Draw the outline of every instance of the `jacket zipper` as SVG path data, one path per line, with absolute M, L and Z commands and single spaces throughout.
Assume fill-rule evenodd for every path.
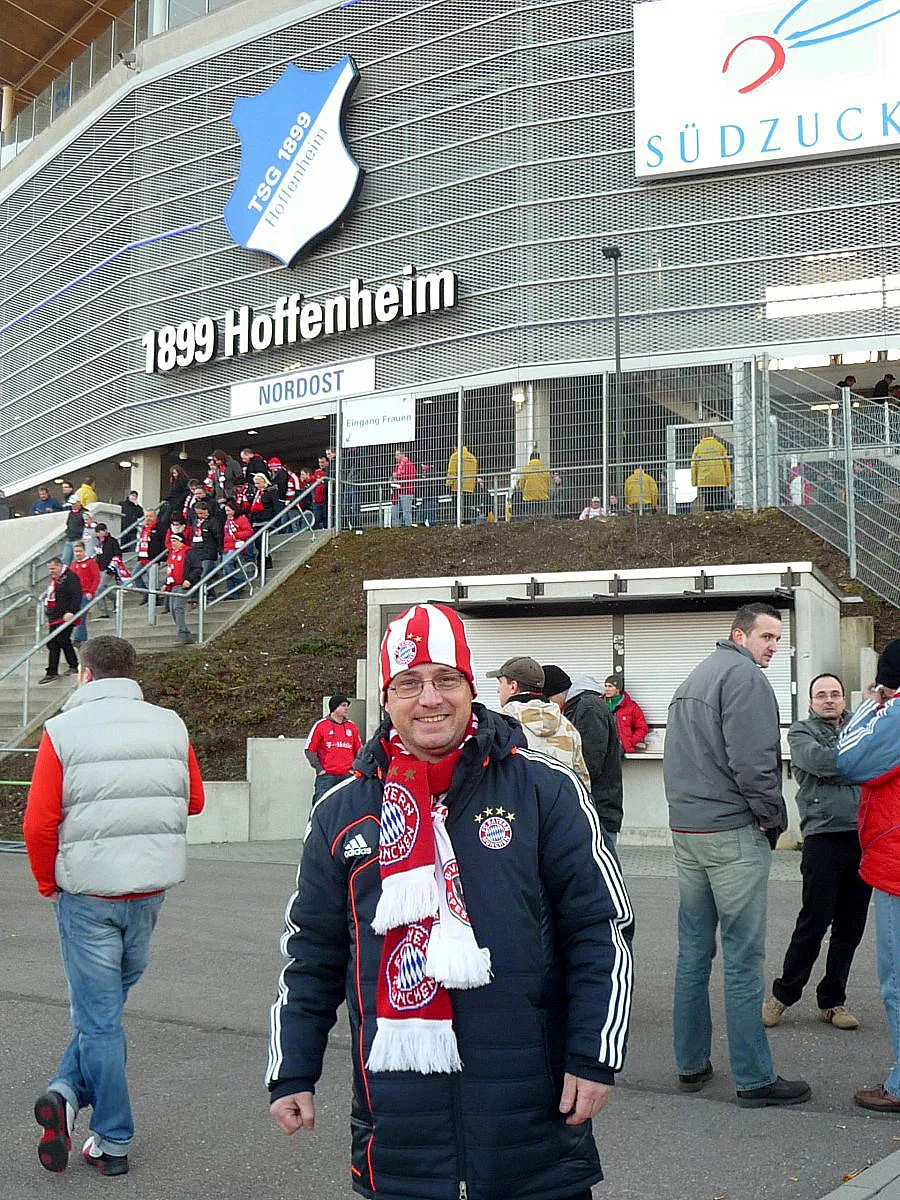
M 465 1151 L 461 1109 L 460 1086 L 458 1076 L 454 1075 L 451 1080 L 455 1132 L 457 1147 L 459 1181 L 458 1200 L 468 1200 L 468 1191 L 466 1177 L 466 1168 Z

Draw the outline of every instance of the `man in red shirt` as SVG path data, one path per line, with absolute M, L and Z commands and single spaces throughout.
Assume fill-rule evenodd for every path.
M 415 492 L 416 467 L 404 451 L 398 448 L 395 452 L 395 468 L 390 480 L 392 509 L 392 526 L 412 526 L 412 509 Z
M 82 1152 L 85 1162 L 101 1175 L 125 1175 L 134 1126 L 125 1071 L 126 1041 L 121 1019 L 126 996 L 147 966 L 150 940 L 167 890 L 185 878 L 187 820 L 204 808 L 203 780 L 184 724 L 175 712 L 145 702 L 137 681 L 135 648 L 122 638 L 95 636 L 82 648 L 78 689 L 46 727 L 38 750 L 24 818 L 24 839 L 39 893 L 53 902 L 69 996 L 73 1036 L 50 1083 L 35 1103 L 34 1116 L 43 1131 L 37 1154 L 43 1168 L 56 1173 L 66 1168 L 78 1110 L 91 1108 L 90 1133 Z
M 310 732 L 305 747 L 306 756 L 316 774 L 313 802 L 317 802 L 325 792 L 351 774 L 354 760 L 362 747 L 361 737 L 357 726 L 348 719 L 349 697 L 336 692 L 329 701 L 329 717 L 317 721 Z
M 82 609 L 91 601 L 96 593 L 100 583 L 100 571 L 96 558 L 87 556 L 84 543 L 79 541 L 74 543 L 73 550 L 74 558 L 69 568 L 72 573 L 76 575 L 82 588 Z M 79 646 L 87 640 L 87 617 L 83 616 L 75 629 L 72 639 L 73 646 Z

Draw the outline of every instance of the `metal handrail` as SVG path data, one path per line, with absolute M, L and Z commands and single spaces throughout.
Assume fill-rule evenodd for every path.
M 0 611 L 0 622 L 12 612 L 28 603 L 33 602 L 36 598 L 29 592 L 23 589 L 13 602 Z

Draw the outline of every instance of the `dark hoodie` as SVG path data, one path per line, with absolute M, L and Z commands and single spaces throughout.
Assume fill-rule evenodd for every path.
M 564 714 L 575 726 L 581 736 L 583 753 L 591 781 L 591 792 L 604 829 L 610 832 L 618 832 L 621 828 L 623 816 L 623 799 L 620 743 L 614 715 L 609 710 L 605 697 L 604 684 L 596 677 L 582 674 L 574 679 L 566 700 Z

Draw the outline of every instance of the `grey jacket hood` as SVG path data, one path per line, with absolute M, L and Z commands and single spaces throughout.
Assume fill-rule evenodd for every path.
M 568 692 L 566 702 L 568 703 L 579 695 L 585 692 L 593 692 L 601 696 L 605 696 L 605 684 L 599 677 L 587 674 L 583 674 L 576 676 L 573 680 L 572 685 Z
M 61 708 L 65 712 L 95 701 L 107 699 L 120 700 L 143 700 L 143 693 L 138 683 L 130 678 L 106 678 L 92 681 L 78 688 Z

